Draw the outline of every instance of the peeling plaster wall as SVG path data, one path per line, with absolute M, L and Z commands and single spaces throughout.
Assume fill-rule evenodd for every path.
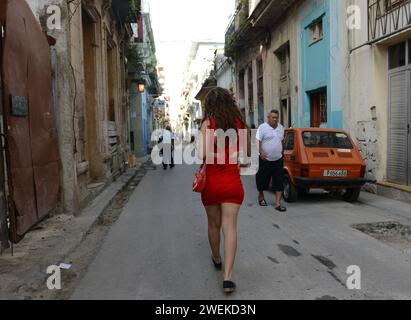
M 127 108 L 128 104 L 125 85 L 124 59 L 120 60 L 120 36 L 117 30 L 115 22 L 108 11 L 103 11 L 103 0 L 92 0 L 99 18 L 95 26 L 96 37 L 95 42 L 96 89 L 96 121 L 87 121 L 84 65 L 89 62 L 84 60 L 82 18 L 82 7 L 77 0 L 67 5 L 67 0 L 27 0 L 34 13 L 44 30 L 57 41 L 54 47 L 56 54 L 56 107 L 59 144 L 61 158 L 62 190 L 62 200 L 64 212 L 73 214 L 86 205 L 91 198 L 93 193 L 88 187 L 91 181 L 89 157 L 87 150 L 87 126 L 95 127 L 97 136 L 96 152 L 94 156 L 98 157 L 101 167 L 101 177 L 107 181 L 112 178 L 111 165 L 112 158 L 109 152 L 108 137 L 108 109 L 109 103 L 108 92 L 107 41 L 110 35 L 116 47 L 116 68 L 117 73 L 114 78 L 117 88 L 114 92 L 114 99 L 120 155 L 120 166 L 128 151 L 127 143 L 128 139 Z M 50 17 L 46 10 L 51 4 L 59 7 L 61 11 L 61 30 L 48 30 L 47 21 Z
M 367 2 L 359 0 L 353 1 L 346 1 L 346 5 L 351 4 L 356 5 L 360 8 L 361 16 L 361 28 L 357 30 L 351 30 L 348 32 L 349 36 L 349 45 L 351 49 L 355 49 L 350 55 L 350 81 L 349 86 L 350 98 L 350 102 L 345 111 L 344 123 L 346 127 L 357 141 L 367 165 L 367 177 L 381 181 L 386 180 L 387 156 L 388 126 L 388 84 L 387 76 L 388 72 L 387 57 L 387 49 L 381 45 L 377 45 L 358 47 L 368 42 L 367 23 Z M 367 186 L 373 192 L 377 192 L 376 186 Z
M 76 190 L 77 180 L 73 148 L 74 143 L 72 122 L 74 93 L 73 89 L 73 80 L 72 71 L 69 63 L 70 57 L 67 48 L 69 44 L 68 19 L 69 13 L 65 0 L 28 0 L 28 4 L 39 21 L 43 30 L 48 32 L 48 34 L 56 39 L 56 44 L 54 48 L 56 52 L 56 71 L 57 103 L 56 110 L 58 111 L 57 118 L 59 128 L 58 132 L 60 155 L 64 161 L 61 161 L 62 189 L 63 191 L 62 196 L 63 208 L 66 213 L 74 213 L 78 205 Z M 61 10 L 61 30 L 47 30 L 47 19 L 49 16 L 46 11 L 49 5 L 57 5 Z

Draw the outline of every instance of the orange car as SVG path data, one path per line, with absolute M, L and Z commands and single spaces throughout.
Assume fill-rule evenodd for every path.
M 357 201 L 360 194 L 361 188 L 367 181 L 365 177 L 366 166 L 360 152 L 347 132 L 339 130 L 330 129 L 309 128 L 305 129 L 287 129 L 285 134 L 284 143 L 284 168 L 285 172 L 284 191 L 284 199 L 288 202 L 296 202 L 300 193 L 307 193 L 310 189 L 317 188 L 333 191 L 341 191 L 345 200 L 349 202 L 353 202 Z

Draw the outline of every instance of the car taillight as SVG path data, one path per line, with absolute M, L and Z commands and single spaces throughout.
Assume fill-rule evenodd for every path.
M 309 177 L 309 166 L 307 165 L 302 165 L 301 168 L 301 177 Z
M 362 167 L 361 165 L 360 177 L 365 177 L 366 171 L 366 167 L 364 164 Z

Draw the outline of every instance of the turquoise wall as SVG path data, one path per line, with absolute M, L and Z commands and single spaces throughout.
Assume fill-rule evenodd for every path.
M 339 30 L 339 19 L 340 13 L 338 0 L 332 0 L 316 1 L 312 0 L 307 2 L 303 9 L 301 23 L 300 22 L 301 38 L 300 50 L 301 58 L 300 64 L 301 76 L 301 106 L 302 110 L 299 114 L 297 124 L 300 127 L 310 127 L 310 102 L 308 93 L 323 88 L 327 88 L 328 122 L 326 127 L 333 128 L 342 129 L 343 118 L 341 102 L 344 88 L 344 77 L 340 70 L 343 70 L 342 63 L 340 45 L 338 35 L 343 30 Z M 322 17 L 323 21 L 323 40 L 312 44 L 310 42 L 310 31 L 309 27 L 313 22 Z

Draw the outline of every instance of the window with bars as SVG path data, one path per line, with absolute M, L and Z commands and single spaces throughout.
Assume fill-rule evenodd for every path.
M 320 124 L 325 124 L 328 122 L 327 105 L 327 90 L 328 89 L 324 88 L 309 94 L 311 95 L 310 96 L 310 103 L 311 123 L 311 127 L 319 127 L 322 125 Z
M 319 96 L 320 102 L 319 101 L 320 111 L 320 115 L 321 123 L 326 123 L 328 122 L 327 105 L 327 95 L 326 91 L 322 91 Z

